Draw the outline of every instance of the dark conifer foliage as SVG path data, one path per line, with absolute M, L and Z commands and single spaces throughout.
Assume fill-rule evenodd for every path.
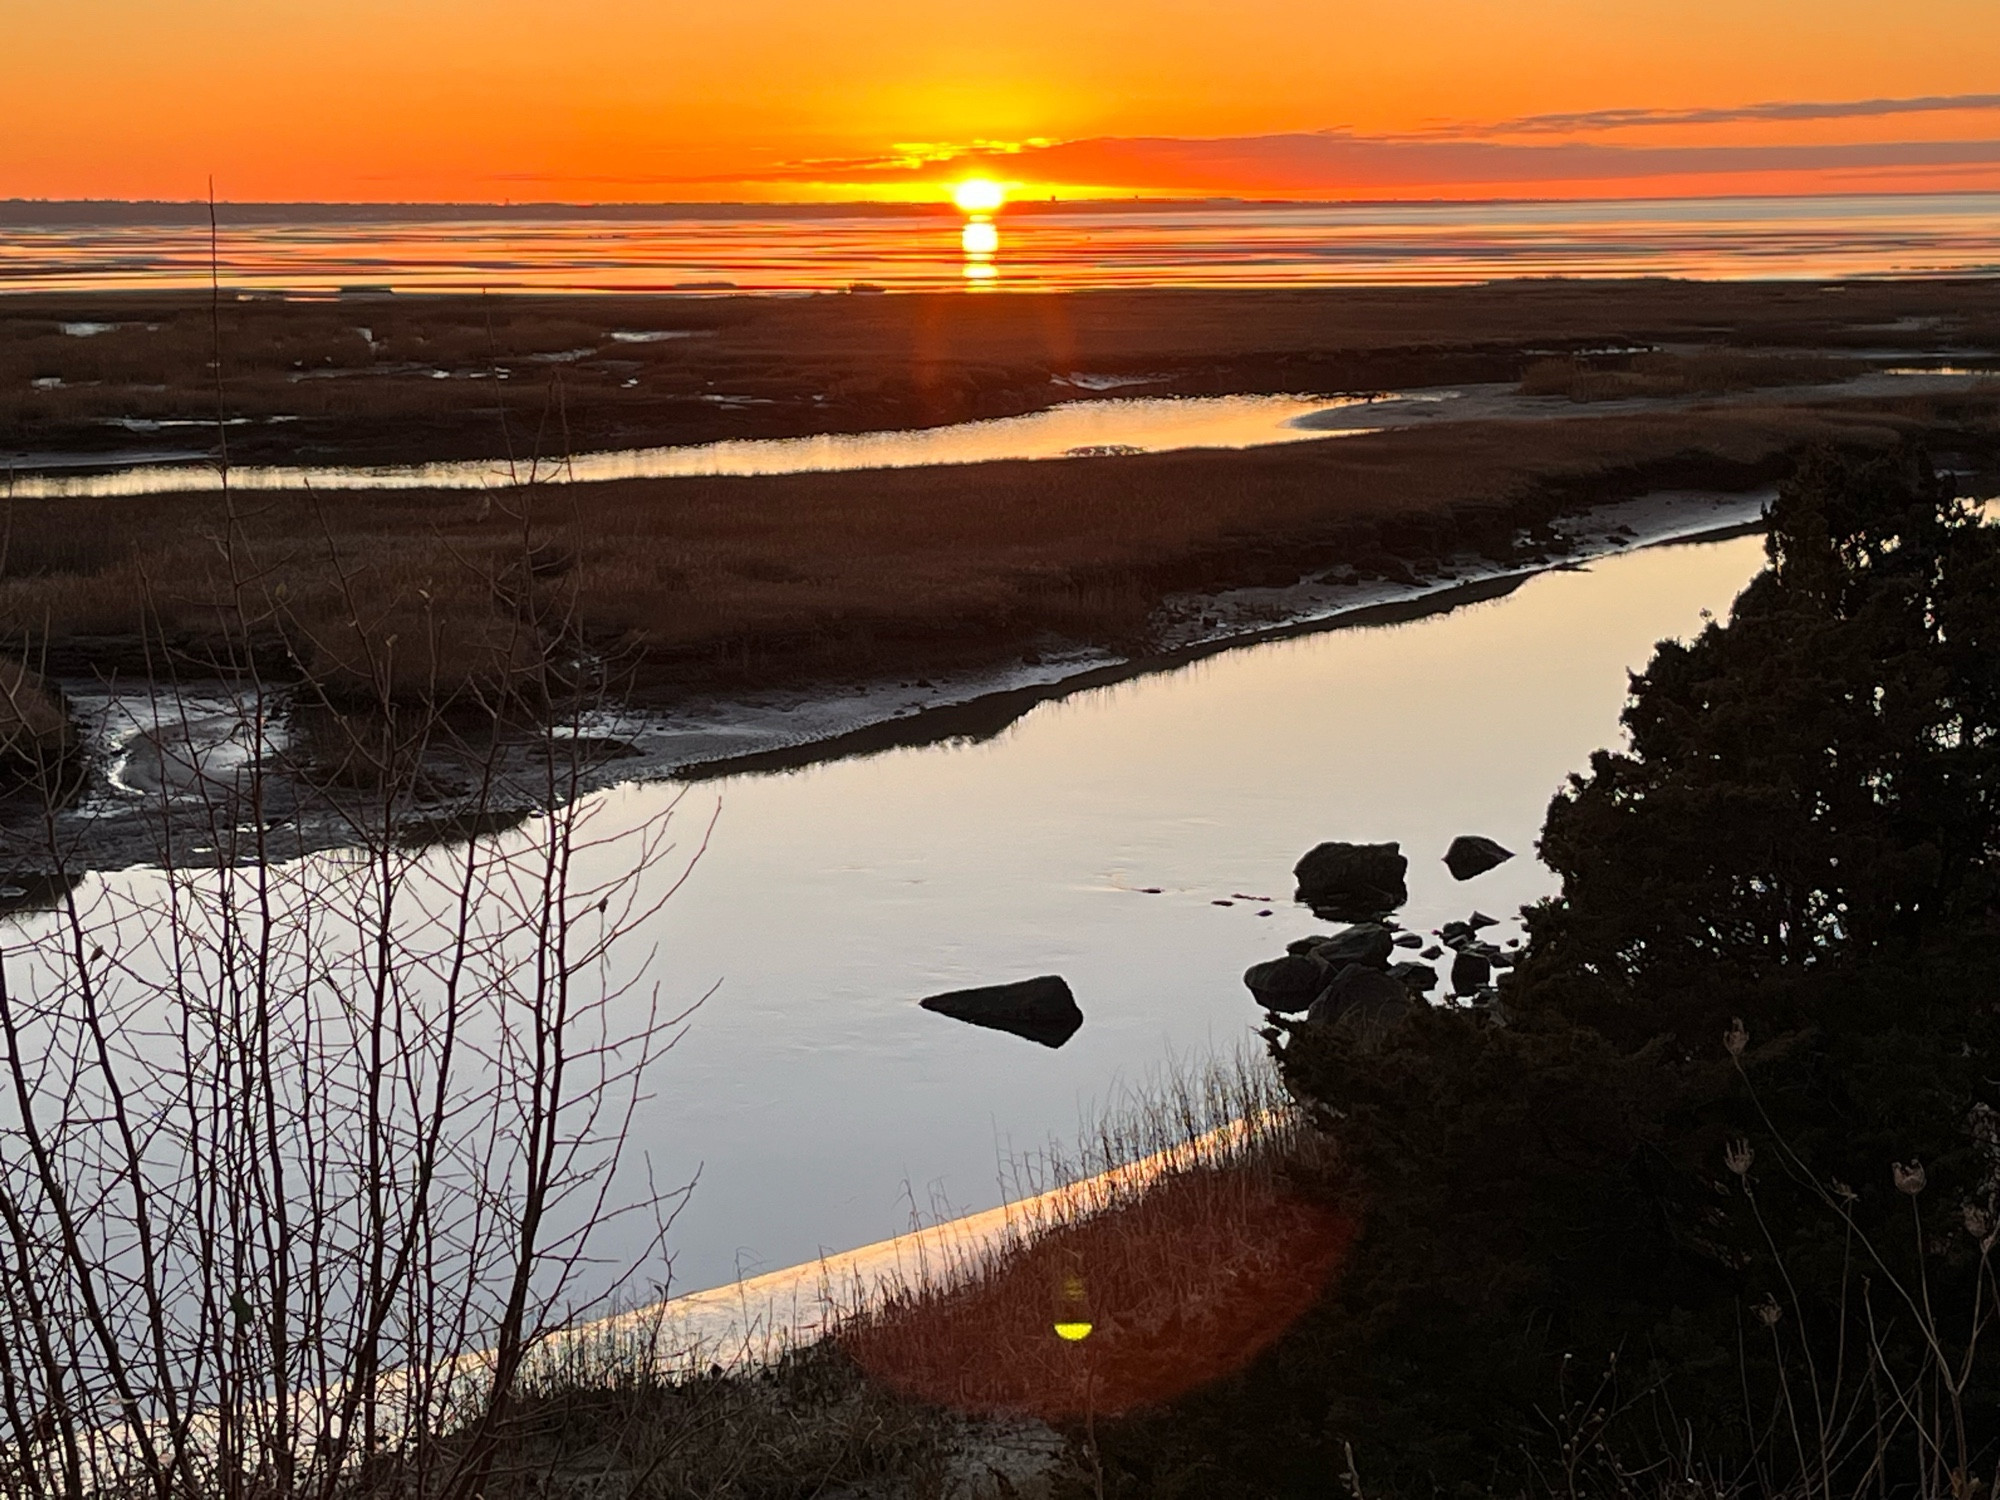
M 1243 1377 L 1104 1437 L 1124 1493 L 1339 1494 L 1351 1450 L 1369 1495 L 1723 1492 L 1948 1496 L 1991 1481 L 2000 1456 L 2000 1386 L 1976 1337 L 1993 1320 L 2000 1195 L 2000 988 L 1994 982 L 1996 820 L 2000 820 L 2000 533 L 1914 450 L 1858 459 L 1825 453 L 1805 460 L 1770 514 L 1769 567 L 1692 644 L 1664 643 L 1633 687 L 1624 752 L 1604 751 L 1553 800 L 1540 850 L 1563 880 L 1560 895 L 1531 911 L 1525 959 L 1491 1011 L 1431 1009 L 1371 1048 L 1305 1022 L 1280 1022 L 1272 1046 L 1287 1081 L 1338 1143 L 1341 1171 L 1322 1184 L 1365 1224 L 1343 1274 L 1312 1314 Z
M 1563 896 L 1534 915 L 1532 986 L 1628 1041 L 1664 1031 L 1702 1043 L 1752 1000 L 1769 1005 L 1805 972 L 1917 963 L 1936 945 L 1956 946 L 1987 928 L 1996 891 L 1991 864 L 2000 812 L 2000 534 L 1919 456 L 1902 452 L 1859 463 L 1821 454 L 1808 460 L 1772 510 L 1768 567 L 1738 599 L 1729 624 L 1712 624 L 1690 645 L 1666 641 L 1633 686 L 1627 753 L 1602 751 L 1551 807 L 1540 852 L 1563 879 Z

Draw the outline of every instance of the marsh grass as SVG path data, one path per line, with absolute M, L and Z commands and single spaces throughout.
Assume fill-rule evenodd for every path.
M 1311 1201 L 1336 1166 L 1322 1138 L 1294 1116 L 1262 1062 L 1246 1057 L 1160 1076 L 1122 1100 L 1075 1149 L 1030 1154 L 1008 1163 L 1006 1208 L 926 1227 L 846 1268 L 829 1262 L 784 1326 L 756 1314 L 719 1344 L 694 1332 L 674 1302 L 654 1303 L 549 1336 L 520 1370 L 513 1423 L 487 1469 L 488 1494 L 619 1493 L 639 1496 L 798 1497 L 840 1490 L 913 1499 L 1013 1494 L 1012 1485 L 1062 1476 L 1093 1486 L 1095 1419 L 1168 1399 L 1241 1367 L 1284 1331 L 1334 1273 L 1353 1226 Z M 1053 1325 L 1083 1316 L 1092 1326 L 1086 1340 L 1063 1340 Z
M 870 1377 L 906 1396 L 962 1412 L 1080 1422 L 1167 1400 L 1246 1365 L 1316 1300 L 1353 1234 L 1353 1224 L 1314 1195 L 1336 1166 L 1326 1143 L 1277 1098 L 1268 1073 L 1241 1063 L 1174 1080 L 1135 1100 L 1074 1158 L 1045 1158 L 1036 1172 L 1066 1179 L 1066 1186 L 1022 1199 L 999 1236 L 918 1266 L 840 1322 L 832 1339 Z
M 1523 372 L 1520 389 L 1526 395 L 1584 402 L 1697 395 L 1720 395 L 1734 392 L 1833 383 L 1865 372 L 1867 366 L 1854 360 L 1812 355 L 1760 353 L 1714 348 L 1690 354 L 1655 352 L 1616 358 L 1577 356 L 1536 361 Z
M 1508 556 L 1514 533 L 1584 499 L 1618 499 L 1652 485 L 1747 483 L 1778 471 L 1808 441 L 1885 442 L 1917 417 L 1758 410 L 1553 424 L 1466 425 L 1448 445 L 1411 431 L 1253 451 L 978 465 L 951 469 L 546 486 L 480 493 L 385 492 L 261 495 L 224 504 L 213 495 L 10 502 L 10 561 L 0 577 L 0 644 L 34 642 L 63 671 L 143 667 L 136 644 L 151 634 L 190 654 L 224 655 L 217 611 L 231 599 L 225 534 L 256 555 L 255 588 L 274 605 L 247 638 L 273 671 L 354 687 L 361 640 L 397 641 L 400 696 L 428 682 L 493 685 L 523 676 L 530 663 L 616 660 L 640 689 L 710 688 L 1006 660 L 1051 638 L 1143 652 L 1158 603 L 1175 590 L 1295 582 L 1309 572 L 1399 546 L 1429 557 L 1466 547 Z

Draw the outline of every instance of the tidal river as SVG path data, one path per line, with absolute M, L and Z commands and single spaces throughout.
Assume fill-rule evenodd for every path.
M 658 1075 L 659 1092 L 638 1121 L 657 1172 L 702 1175 L 676 1233 L 675 1286 L 689 1290 L 879 1239 L 910 1227 L 910 1215 L 985 1208 L 1001 1199 L 1004 1159 L 1065 1137 L 1177 1062 L 1261 1045 L 1241 970 L 1319 924 L 1290 902 L 1292 862 L 1319 839 L 1400 840 L 1412 863 L 1406 925 L 1427 930 L 1476 907 L 1503 919 L 1553 888 L 1532 849 L 1550 794 L 1596 747 L 1616 743 L 1628 678 L 1660 638 L 1693 634 L 1705 609 L 1721 614 L 1762 561 L 1760 539 L 1647 549 L 1532 579 L 1511 596 L 1396 627 L 1338 630 L 1248 648 L 1039 707 L 991 742 L 901 750 L 789 773 L 701 783 L 686 791 L 679 814 L 691 827 L 716 814 L 712 843 L 656 922 L 669 990 L 690 997 L 720 983 Z M 916 1009 L 926 993 L 1045 973 L 1067 976 L 1087 1020 L 1059 1051 Z M 1523 856 L 1462 886 L 1451 881 L 1438 856 L 1463 831 L 1491 835 Z M 660 807 L 673 789 L 638 785 L 604 794 L 622 821 Z
M 1503 921 L 1489 936 L 1514 937 L 1518 908 L 1553 889 L 1532 851 L 1549 795 L 1600 746 L 1616 744 L 1628 679 L 1660 638 L 1693 634 L 1706 611 L 1721 613 L 1761 562 L 1755 537 L 1636 550 L 1528 579 L 1510 595 L 1394 626 L 1333 629 L 1223 652 L 1189 665 L 1043 703 L 991 740 L 895 750 L 781 773 L 616 787 L 591 797 L 592 835 L 641 826 L 671 804 L 679 848 L 646 865 L 640 880 L 656 896 L 687 875 L 638 935 L 667 1012 L 707 995 L 653 1075 L 628 1137 L 659 1186 L 700 1179 L 672 1233 L 674 1292 L 697 1290 L 893 1236 L 924 1219 L 992 1207 L 1009 1191 L 1011 1160 L 1085 1129 L 1171 1070 L 1262 1045 L 1241 970 L 1321 925 L 1290 901 L 1293 862 L 1319 840 L 1399 840 L 1412 863 L 1404 925 L 1424 931 L 1479 909 Z M 1059 1051 L 918 1009 L 916 999 L 941 990 L 1046 974 L 1067 977 L 1086 1021 Z M 1438 859 L 1461 832 L 1494 837 L 1521 857 L 1460 886 Z M 143 868 L 90 878 L 97 891 L 149 896 L 163 877 Z M 596 844 L 579 854 L 578 882 L 603 877 L 632 847 Z M 646 990 L 619 999 L 614 1032 L 641 1023 Z M 9 943 L 55 926 L 51 916 L 28 916 Z

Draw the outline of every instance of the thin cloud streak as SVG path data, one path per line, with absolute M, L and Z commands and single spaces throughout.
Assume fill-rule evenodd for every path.
M 1732 107 L 1676 109 L 1648 108 L 1623 108 L 1523 116 L 1484 125 L 1458 125 L 1441 128 L 1443 133 L 1465 136 L 1592 132 L 1652 126 L 1686 126 L 1876 118 L 1935 113 L 1990 111 L 2000 109 L 2000 92 L 1827 102 L 1775 101 Z

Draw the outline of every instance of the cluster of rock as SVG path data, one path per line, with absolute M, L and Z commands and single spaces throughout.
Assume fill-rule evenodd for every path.
M 1243 977 L 1255 1000 L 1275 1016 L 1302 1016 L 1306 1024 L 1339 1026 L 1364 1037 L 1377 1034 L 1410 1014 L 1440 982 L 1435 962 L 1452 953 L 1448 987 L 1455 1001 L 1482 1007 L 1494 1004 L 1496 971 L 1512 968 L 1513 956 L 1478 935 L 1497 920 L 1478 912 L 1435 930 L 1432 942 L 1394 922 L 1387 913 L 1407 901 L 1407 860 L 1394 842 L 1379 844 L 1323 843 L 1307 853 L 1296 866 L 1297 899 L 1323 919 L 1350 922 L 1342 931 L 1306 936 L 1287 945 L 1286 955 L 1253 965 Z M 1456 839 L 1443 859 L 1456 880 L 1471 879 L 1514 856 L 1491 839 L 1468 836 Z

